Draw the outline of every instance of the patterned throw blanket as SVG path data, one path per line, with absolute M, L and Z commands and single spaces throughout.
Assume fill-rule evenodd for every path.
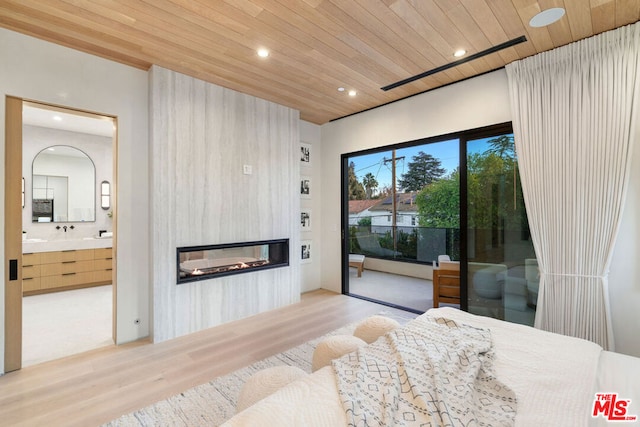
M 490 331 L 456 323 L 445 319 L 418 318 L 405 326 L 389 333 L 372 344 L 333 362 L 333 368 L 336 373 L 340 398 L 345 409 L 349 425 L 359 427 L 390 426 L 514 426 L 517 400 L 514 392 L 494 377 L 492 366 L 493 353 Z

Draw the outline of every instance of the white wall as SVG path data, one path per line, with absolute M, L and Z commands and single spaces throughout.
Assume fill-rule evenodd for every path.
M 341 290 L 340 256 L 340 155 L 346 153 L 505 122 L 511 121 L 511 114 L 506 72 L 500 70 L 439 89 L 379 108 L 323 125 L 321 129 L 322 157 L 323 166 L 322 179 L 322 287 L 337 292 Z M 640 356 L 640 341 L 637 337 L 637 332 L 640 328 L 640 267 L 637 261 L 639 251 L 640 231 L 637 222 L 640 212 L 640 147 L 636 147 L 632 165 L 633 175 L 631 181 L 628 200 L 611 268 L 610 283 L 610 297 L 616 346 L 616 350 L 625 353 Z
M 6 30 L 0 28 L 0 118 L 0 163 L 4 166 L 4 138 L 5 94 L 114 116 L 118 117 L 118 171 L 117 210 L 118 232 L 116 251 L 117 261 L 117 334 L 119 344 L 149 335 L 149 276 L 148 125 L 148 76 L 146 72 Z M 0 292 L 0 366 L 4 366 L 4 283 Z M 4 223 L 4 173 L 0 178 L 0 222 Z M 4 243 L 0 247 L 0 255 L 4 260 Z M 0 273 L 4 278 L 4 263 L 0 268 Z M 141 319 L 137 326 L 134 319 Z
M 312 244 L 312 259 L 310 263 L 301 264 L 301 291 L 306 292 L 321 288 L 321 263 L 322 243 L 322 217 L 321 213 L 322 203 L 322 162 L 321 127 L 312 123 L 300 121 L 300 129 L 301 141 L 311 145 L 311 165 L 301 167 L 300 174 L 311 176 L 311 181 L 313 185 L 312 191 L 313 193 L 311 199 L 300 199 L 301 207 L 307 208 L 311 209 L 311 231 L 301 232 L 301 240 L 311 240 Z
M 638 334 L 640 330 L 640 262 L 638 262 L 640 250 L 640 125 L 636 130 L 631 165 L 631 171 L 627 198 L 610 268 L 609 285 L 610 304 L 612 313 L 615 344 L 615 351 L 640 357 L 640 339 Z
M 151 70 L 151 96 L 152 208 L 152 241 L 154 342 L 166 340 L 299 301 L 300 297 L 299 242 L 300 224 L 299 170 L 300 156 L 299 115 L 298 111 L 155 66 Z M 247 242 L 290 238 L 290 266 L 186 283 L 177 285 L 176 247 Z M 252 167 L 252 174 L 244 174 L 244 165 Z
M 511 121 L 506 73 L 502 70 L 452 85 L 323 125 L 321 129 L 322 145 L 322 231 L 323 240 L 321 273 L 322 287 L 337 292 L 341 292 L 340 202 L 340 158 L 341 154 L 470 129 Z

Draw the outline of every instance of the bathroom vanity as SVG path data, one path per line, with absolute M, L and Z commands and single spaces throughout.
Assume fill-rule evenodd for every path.
M 90 239 L 57 241 L 23 242 L 23 260 L 22 264 L 23 282 L 23 296 L 103 285 L 112 283 L 113 263 L 112 238 L 108 239 Z
M 23 233 L 22 252 L 23 296 L 89 287 L 113 283 L 114 265 L 112 229 L 113 225 L 111 206 L 111 184 L 113 176 L 113 123 L 107 120 L 93 118 L 91 125 L 81 132 L 43 127 L 34 117 L 49 113 L 49 109 L 39 104 L 25 102 L 23 106 L 23 203 L 22 226 Z M 71 120 L 73 115 L 56 109 L 55 114 L 65 120 Z

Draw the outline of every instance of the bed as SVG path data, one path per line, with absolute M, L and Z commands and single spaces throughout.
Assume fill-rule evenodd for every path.
M 515 393 L 517 400 L 515 426 L 562 426 L 609 425 L 605 416 L 625 416 L 630 421 L 640 414 L 640 359 L 606 351 L 594 343 L 543 331 L 526 326 L 470 314 L 453 308 L 445 307 L 430 310 L 402 328 L 410 328 L 425 322 L 443 319 L 489 332 L 493 348 L 492 369 L 496 377 Z M 321 369 L 285 387 L 236 415 L 223 425 L 227 427 L 252 426 L 333 426 L 350 425 L 344 402 L 344 392 L 339 390 L 335 364 Z M 623 414 L 608 411 L 606 401 L 613 397 L 626 402 Z M 597 392 L 602 394 L 597 411 L 597 417 L 592 417 Z

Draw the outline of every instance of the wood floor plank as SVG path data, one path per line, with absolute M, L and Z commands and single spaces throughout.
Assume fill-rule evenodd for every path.
M 299 303 L 154 345 L 145 340 L 119 346 L 111 346 L 26 368 L 0 377 L 0 425 L 23 426 L 43 425 L 52 426 L 96 426 L 200 384 L 301 344 L 340 327 L 382 311 L 392 312 L 396 310 L 366 301 L 323 290 L 303 294 Z

